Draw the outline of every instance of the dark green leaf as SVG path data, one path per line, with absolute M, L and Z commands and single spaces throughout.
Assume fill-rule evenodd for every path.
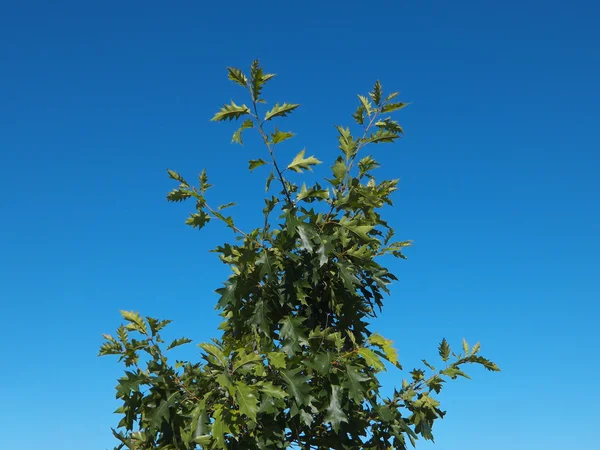
M 329 423 L 332 427 L 335 432 L 339 432 L 340 424 L 343 422 L 348 422 L 348 418 L 341 408 L 340 401 L 341 391 L 340 386 L 332 385 L 330 390 L 332 390 L 329 405 L 326 410 L 326 413 L 324 418 L 325 422 Z
M 167 350 L 192 342 L 192 340 L 187 338 L 178 338 L 180 339 L 175 339 L 167 348 Z
M 250 160 L 249 163 L 249 170 L 252 171 L 256 168 L 269 163 L 266 161 L 262 159 L 257 159 L 255 160 Z
M 448 344 L 446 339 L 444 338 L 440 344 L 438 348 L 440 357 L 441 357 L 444 362 L 449 360 L 450 355 L 451 351 L 450 347 Z

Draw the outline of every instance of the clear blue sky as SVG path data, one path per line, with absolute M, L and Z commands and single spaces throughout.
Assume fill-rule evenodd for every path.
M 178 2 L 4 1 L 0 15 L 0 286 L 3 354 L 0 373 L 2 408 L 0 448 L 13 449 L 79 450 L 113 448 L 109 427 L 116 424 L 113 386 L 121 371 L 114 360 L 96 357 L 102 332 L 112 332 L 120 322 L 118 309 L 134 309 L 148 315 L 173 318 L 172 332 L 202 341 L 216 335 L 215 293 L 228 272 L 208 250 L 231 236 L 214 223 L 201 234 L 182 224 L 191 206 L 168 205 L 164 197 L 172 185 L 164 170 L 172 167 L 191 177 L 205 166 L 212 177 L 214 202 L 238 201 L 242 226 L 260 225 L 262 174 L 247 174 L 247 160 L 263 154 L 251 141 L 243 148 L 229 144 L 232 127 L 207 121 L 219 106 L 230 99 L 245 101 L 241 91 L 226 80 L 225 66 L 246 66 L 256 57 L 279 76 L 265 93 L 270 100 L 302 103 L 302 109 L 285 124 L 299 135 L 281 158 L 291 158 L 303 146 L 328 163 L 336 156 L 334 123 L 348 123 L 358 94 L 368 90 L 376 78 L 414 104 L 398 115 L 407 136 L 397 147 L 376 147 L 382 175 L 402 178 L 390 220 L 402 238 L 415 240 L 407 261 L 392 263 L 399 280 L 377 327 L 397 343 L 403 363 L 410 368 L 423 357 L 433 360 L 439 339 L 481 341 L 483 351 L 503 367 L 501 375 L 474 370 L 474 381 L 452 383 L 441 397 L 449 415 L 437 425 L 437 449 L 487 450 L 522 449 L 597 449 L 598 359 L 600 219 L 599 201 L 600 7 L 596 1 L 383 1 L 378 3 L 324 0 L 296 2 Z M 389 373 L 384 379 L 388 387 L 401 379 Z

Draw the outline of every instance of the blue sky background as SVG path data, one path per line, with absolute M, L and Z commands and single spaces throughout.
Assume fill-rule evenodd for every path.
M 207 121 L 225 100 L 246 101 L 242 91 L 226 80 L 226 65 L 247 67 L 254 57 L 279 75 L 266 92 L 267 99 L 302 103 L 302 108 L 281 127 L 295 131 L 298 138 L 282 148 L 280 158 L 288 161 L 303 147 L 329 164 L 337 154 L 334 124 L 349 124 L 357 93 L 366 93 L 376 78 L 414 103 L 397 116 L 407 133 L 400 145 L 375 147 L 375 155 L 384 165 L 379 176 L 401 177 L 395 208 L 388 217 L 402 238 L 415 240 L 407 262 L 393 262 L 392 269 L 400 278 L 376 327 L 397 343 L 403 364 L 410 369 L 423 357 L 435 360 L 436 347 L 442 336 L 458 346 L 462 337 L 482 343 L 483 352 L 502 366 L 500 375 L 474 369 L 474 381 L 451 383 L 440 399 L 450 414 L 436 426 L 437 449 L 597 449 L 598 393 L 595 383 L 600 368 L 597 341 L 600 268 L 599 153 L 600 7 L 595 1 L 418 1 L 190 2 L 4 1 L 0 13 L 0 290 L 3 354 L 0 373 L 2 405 L 0 448 L 62 450 L 113 448 L 109 427 L 116 425 L 114 387 L 121 370 L 113 359 L 96 357 L 102 332 L 112 332 L 120 323 L 119 309 L 135 309 L 145 314 L 175 320 L 170 332 L 202 341 L 216 335 L 215 290 L 229 273 L 208 250 L 232 236 L 215 223 L 200 234 L 182 224 L 192 205 L 168 205 L 164 196 L 172 186 L 164 168 L 175 168 L 191 178 L 206 166 L 212 179 L 214 203 L 238 201 L 237 214 L 243 228 L 259 225 L 264 172 L 247 173 L 247 160 L 264 154 L 251 138 L 244 148 L 229 144 L 233 127 Z M 386 374 L 386 387 L 400 381 L 399 374 Z M 186 353 L 194 359 L 198 352 L 190 346 Z

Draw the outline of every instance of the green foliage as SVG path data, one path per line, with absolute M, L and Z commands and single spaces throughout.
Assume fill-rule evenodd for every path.
M 370 144 L 393 143 L 403 135 L 401 126 L 389 117 L 380 116 L 402 109 L 405 103 L 391 103 L 397 92 L 386 96 L 379 81 L 368 95 L 360 97 L 355 114 L 356 136 L 349 127 L 337 126 L 340 154 L 331 167 L 332 177 L 320 183 L 298 185 L 285 175 L 310 170 L 321 161 L 301 150 L 287 166 L 278 165 L 276 146 L 293 138 L 293 133 L 264 128 L 275 118 L 283 118 L 294 112 L 298 104 L 279 103 L 262 115 L 258 112 L 265 83 L 273 78 L 254 61 L 248 73 L 229 67 L 228 78 L 248 91 L 252 106 L 226 104 L 212 119 L 216 121 L 244 120 L 232 140 L 242 144 L 242 130 L 251 129 L 259 133 L 267 152 L 249 161 L 250 171 L 270 164 L 266 190 L 276 180 L 280 190 L 265 199 L 263 227 L 245 233 L 222 211 L 233 204 L 211 207 L 206 196 L 211 186 L 205 171 L 200 174 L 197 188 L 171 169 L 167 174 L 180 185 L 166 196 L 171 203 L 194 199 L 196 211 L 185 222 L 198 230 L 212 221 L 222 222 L 238 236 L 236 244 L 226 243 L 214 250 L 233 273 L 218 292 L 217 306 L 223 319 L 220 338 L 199 345 L 203 356 L 201 362 L 168 361 L 168 351 L 191 341 L 184 337 L 165 344 L 160 333 L 169 322 L 122 311 L 125 324 L 119 327 L 115 337 L 106 334 L 100 355 L 117 355 L 127 368 L 116 389 L 121 418 L 114 432 L 120 448 L 177 450 L 210 449 L 405 449 L 418 438 L 431 439 L 434 421 L 445 416 L 436 397 L 448 379 L 467 376 L 463 366 L 474 363 L 498 372 L 496 364 L 479 355 L 480 344 L 471 347 L 463 340 L 463 354 L 455 355 L 444 338 L 438 349 L 444 367 L 438 370 L 423 359 L 425 369 L 414 369 L 389 398 L 383 398 L 376 374 L 389 368 L 403 370 L 392 341 L 369 329 L 369 320 L 382 310 L 389 284 L 397 278 L 378 261 L 385 254 L 404 259 L 403 251 L 411 241 L 392 241 L 394 231 L 381 216 L 381 208 L 390 204 L 398 180 L 376 180 L 373 171 L 380 165 L 369 155 L 359 156 Z

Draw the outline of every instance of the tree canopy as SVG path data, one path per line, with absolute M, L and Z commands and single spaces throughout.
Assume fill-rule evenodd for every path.
M 222 316 L 221 337 L 201 344 L 201 361 L 168 361 L 168 350 L 192 341 L 184 337 L 167 344 L 160 335 L 169 322 L 122 310 L 124 321 L 114 336 L 106 334 L 100 355 L 117 355 L 127 368 L 116 389 L 121 419 L 113 432 L 119 443 L 117 448 L 178 450 L 205 449 L 405 449 L 420 437 L 431 440 L 433 423 L 444 415 L 437 397 L 447 380 L 468 376 L 463 370 L 466 364 L 478 364 L 491 371 L 499 371 L 497 365 L 479 354 L 480 347 L 463 341 L 460 351 L 453 352 L 445 338 L 439 346 L 441 369 L 423 360 L 423 367 L 412 370 L 388 398 L 382 394 L 378 374 L 386 369 L 404 370 L 391 340 L 371 330 L 369 321 L 382 311 L 389 284 L 397 278 L 380 262 L 385 255 L 402 258 L 411 241 L 395 239 L 394 229 L 381 217 L 382 209 L 391 202 L 399 180 L 377 180 L 374 174 L 379 162 L 366 153 L 374 145 L 395 143 L 403 136 L 403 129 L 391 115 L 405 107 L 397 92 L 385 93 L 378 80 L 367 95 L 359 95 L 352 127 L 336 125 L 340 154 L 331 166 L 331 174 L 320 182 L 298 184 L 297 177 L 322 161 L 302 150 L 287 162 L 277 154 L 279 144 L 294 137 L 293 132 L 280 130 L 277 123 L 293 113 L 300 105 L 282 102 L 266 108 L 262 90 L 274 77 L 254 61 L 248 73 L 229 67 L 228 78 L 248 93 L 247 103 L 225 103 L 211 120 L 240 123 L 231 140 L 242 145 L 244 133 L 257 132 L 265 148 L 248 163 L 250 172 L 259 169 L 267 174 L 262 227 L 243 231 L 226 211 L 233 203 L 214 207 L 209 198 L 210 185 L 206 171 L 201 172 L 195 185 L 171 169 L 167 174 L 179 184 L 166 197 L 171 202 L 193 201 L 195 209 L 185 223 L 200 230 L 212 221 L 220 221 L 234 232 L 236 239 L 213 250 L 233 272 L 218 292 L 217 308 Z

